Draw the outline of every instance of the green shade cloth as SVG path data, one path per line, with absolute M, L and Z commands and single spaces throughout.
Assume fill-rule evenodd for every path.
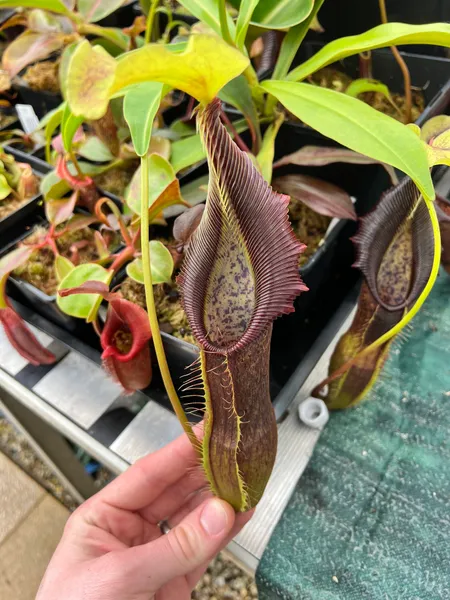
M 356 408 L 333 414 L 315 449 L 312 459 L 299 482 L 262 558 L 257 574 L 257 582 L 261 600 L 277 598 L 303 600 L 450 600 L 450 278 L 442 271 L 433 291 L 407 334 L 395 342 L 381 377 L 364 402 Z

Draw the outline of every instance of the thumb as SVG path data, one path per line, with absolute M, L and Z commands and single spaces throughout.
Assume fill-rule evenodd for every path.
M 216 498 L 211 498 L 199 506 L 167 534 L 150 543 L 131 549 L 137 553 L 134 558 L 137 562 L 138 572 L 145 577 L 151 591 L 156 591 L 174 578 L 188 574 L 214 557 L 226 543 L 235 521 L 235 512 L 229 504 Z

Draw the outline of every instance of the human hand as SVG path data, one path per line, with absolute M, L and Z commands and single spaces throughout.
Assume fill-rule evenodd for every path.
M 206 569 L 209 562 L 239 531 L 250 518 L 252 513 L 238 514 L 224 501 L 212 497 L 192 446 L 187 437 L 183 435 L 163 449 L 140 460 L 101 491 L 81 505 L 68 520 L 61 540 L 48 567 L 35 600 L 190 600 L 192 590 Z M 172 528 L 166 535 L 162 534 L 158 523 L 166 519 Z

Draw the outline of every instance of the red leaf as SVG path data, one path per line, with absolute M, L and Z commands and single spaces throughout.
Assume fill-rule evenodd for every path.
M 17 315 L 11 307 L 0 308 L 0 321 L 11 344 L 19 353 L 23 357 L 33 365 L 52 364 L 56 361 L 56 357 L 49 351 L 43 347 L 26 325 L 19 315 Z
M 292 198 L 300 201 L 317 213 L 331 217 L 346 219 L 356 220 L 356 214 L 350 196 L 342 189 L 330 183 L 310 176 L 297 174 L 280 176 L 273 181 L 273 186 L 277 191 L 287 194 Z
M 393 167 L 364 155 L 345 148 L 335 147 L 309 146 L 305 146 L 292 153 L 284 156 L 274 163 L 273 167 L 276 168 L 291 164 L 302 166 L 310 166 L 317 167 L 335 163 L 360 164 L 364 165 L 375 164 L 379 164 L 385 168 L 391 178 L 392 184 L 396 185 L 399 182 Z
M 117 294 L 110 293 L 108 285 L 103 282 L 91 280 L 84 283 L 77 287 L 63 289 L 58 291 L 58 294 L 62 297 L 78 294 L 96 294 L 100 295 L 107 300 L 108 300 L 117 296 Z

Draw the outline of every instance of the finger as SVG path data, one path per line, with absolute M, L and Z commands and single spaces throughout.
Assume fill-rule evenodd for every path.
M 148 544 L 126 550 L 126 558 L 122 552 L 120 558 L 121 568 L 127 570 L 127 577 L 139 578 L 140 588 L 147 582 L 146 593 L 155 592 L 167 583 L 178 577 L 187 575 L 205 564 L 222 549 L 232 530 L 235 522 L 235 513 L 229 504 L 215 497 L 206 501 L 167 534 Z
M 198 468 L 192 469 L 183 477 L 163 491 L 151 504 L 139 511 L 142 517 L 151 523 L 157 523 L 162 520 L 169 519 L 193 496 L 208 486 L 204 472 L 199 465 Z
M 186 434 L 184 434 L 160 450 L 140 459 L 125 472 L 88 501 L 89 505 L 93 502 L 101 501 L 115 507 L 131 511 L 137 511 L 153 502 L 163 491 L 176 482 L 190 469 L 197 464 L 198 458 Z
M 169 526 L 173 528 L 186 518 L 190 513 L 206 500 L 214 496 L 210 490 L 207 488 L 198 491 L 185 498 L 185 501 L 179 505 L 175 511 L 174 510 L 168 519 L 166 516 Z
M 226 540 L 225 539 L 224 547 L 226 547 L 249 521 L 252 517 L 254 513 L 254 509 L 245 513 L 240 513 L 236 514 L 235 522 L 230 534 Z M 187 575 L 186 578 L 190 589 L 193 589 L 201 579 L 208 567 L 211 561 L 208 561 Z

